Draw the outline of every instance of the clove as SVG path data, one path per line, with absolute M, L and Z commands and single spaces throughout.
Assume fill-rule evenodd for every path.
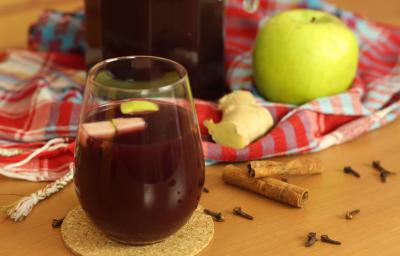
M 317 236 L 316 238 L 316 233 L 314 232 L 309 232 L 307 236 L 307 241 L 305 243 L 305 247 L 311 247 L 317 240 L 318 242 Z
M 254 219 L 254 217 L 247 213 L 242 210 L 241 207 L 236 207 L 233 209 L 233 213 L 238 216 L 240 216 L 247 219 L 252 220 Z
M 380 177 L 382 182 L 385 183 L 387 179 L 387 176 L 397 174 L 394 172 L 389 171 L 383 167 L 380 163 L 380 161 L 373 161 L 372 164 L 373 168 L 380 172 Z
M 203 192 L 208 193 L 209 193 L 209 189 L 205 187 L 203 187 Z
M 328 237 L 328 235 L 321 235 L 321 242 L 333 244 L 338 245 L 342 244 L 341 243 L 340 241 L 334 240 Z
M 55 228 L 60 228 L 63 222 L 64 218 L 60 219 L 53 219 L 52 223 L 52 227 Z
M 288 183 L 288 180 L 285 178 L 281 178 L 281 181 Z
M 349 220 L 353 218 L 353 216 L 359 213 L 360 213 L 360 209 L 354 209 L 356 210 L 348 211 L 347 212 L 345 216 L 347 220 L 348 218 Z
M 384 183 L 386 183 L 387 179 L 387 176 L 390 175 L 386 172 L 381 172 L 380 175 L 381 181 Z
M 351 174 L 356 177 L 359 178 L 360 178 L 360 174 L 356 171 L 350 166 L 347 166 L 343 168 L 344 172 L 344 173 Z
M 204 213 L 211 216 L 215 221 L 219 222 L 223 222 L 224 220 L 224 218 L 221 212 L 215 212 L 208 209 L 204 209 Z

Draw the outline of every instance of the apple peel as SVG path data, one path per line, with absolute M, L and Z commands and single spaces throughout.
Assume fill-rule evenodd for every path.
M 124 102 L 120 104 L 120 109 L 123 114 L 134 114 L 146 112 L 154 112 L 159 110 L 159 106 L 157 104 L 150 101 L 140 100 L 134 100 L 132 101 Z
M 223 112 L 223 118 L 218 124 L 211 120 L 204 121 L 204 125 L 206 126 L 214 141 L 219 144 L 237 149 L 240 149 L 245 147 L 255 140 L 264 135 L 273 125 L 273 120 L 271 115 L 268 110 L 263 107 L 258 105 L 254 97 L 250 92 L 242 91 L 236 91 L 221 98 L 219 102 L 219 107 Z

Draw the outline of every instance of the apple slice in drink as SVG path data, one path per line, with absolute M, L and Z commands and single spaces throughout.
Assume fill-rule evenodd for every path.
M 79 130 L 79 141 L 82 146 L 87 146 L 87 142 L 89 138 L 101 139 L 105 140 L 110 139 L 114 137 L 116 133 L 119 134 L 125 134 L 131 132 L 140 130 L 145 128 L 146 123 L 145 123 L 144 119 L 140 118 L 116 118 L 111 120 L 105 121 L 94 122 L 86 123 L 82 124 Z
M 100 139 L 109 139 L 113 137 L 116 132 L 116 130 L 111 121 L 98 121 L 100 122 L 96 122 L 86 123 L 82 124 L 79 130 L 79 140 L 81 145 L 86 146 L 87 146 L 87 142 L 89 138 L 90 137 Z
M 144 129 L 146 125 L 146 123 L 143 118 L 114 118 L 116 119 L 112 119 L 112 123 L 114 126 L 118 134 L 124 134 Z
M 159 110 L 159 106 L 155 103 L 150 101 L 142 100 L 134 100 L 132 101 L 124 102 L 120 104 L 120 109 L 123 114 L 129 114 L 131 115 L 139 113 L 154 112 Z

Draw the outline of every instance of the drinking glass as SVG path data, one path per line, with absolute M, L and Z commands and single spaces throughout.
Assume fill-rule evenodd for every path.
M 186 70 L 178 63 L 163 58 L 148 56 L 130 56 L 110 59 L 98 63 L 90 70 L 86 84 L 75 153 L 75 172 L 74 179 L 77 195 L 82 207 L 92 222 L 111 239 L 130 244 L 147 244 L 161 241 L 175 232 L 187 222 L 198 205 L 204 182 L 204 161 L 196 115 Z

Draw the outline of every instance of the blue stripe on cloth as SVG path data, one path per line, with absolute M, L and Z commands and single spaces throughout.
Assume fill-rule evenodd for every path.
M 77 125 L 79 123 L 80 111 L 81 107 L 79 105 L 75 104 L 73 104 L 71 113 L 69 123 L 72 124 Z
M 286 141 L 287 148 L 288 150 L 293 149 L 297 147 L 296 136 L 294 128 L 290 122 L 284 121 L 280 126 L 284 133 Z
M 240 78 L 247 77 L 252 74 L 251 68 L 235 68 L 232 73 L 232 74 L 231 78 L 234 79 Z
M 249 159 L 249 148 L 247 147 L 236 151 L 236 157 L 237 161 L 244 161 Z
M 362 104 L 361 113 L 364 117 L 365 116 L 370 115 L 372 112 L 367 108 L 363 105 Z
M 390 122 L 394 120 L 399 116 L 397 115 L 392 113 L 388 113 L 385 117 L 386 121 L 385 119 L 385 123 L 388 122 Z
M 311 132 L 312 123 L 310 121 L 307 115 L 304 111 L 300 111 L 299 113 L 298 111 L 298 116 L 302 123 L 306 133 L 306 137 L 308 141 L 308 142 L 312 141 Z
M 48 45 L 47 44 L 53 40 L 56 33 L 55 30 L 55 22 L 51 21 L 54 19 L 56 21 L 61 19 L 61 17 L 59 13 L 53 13 L 49 15 L 47 24 L 45 26 L 41 27 L 40 28 L 40 32 L 42 39 L 41 38 L 43 44 L 45 41 L 45 43 L 48 48 Z
M 57 131 L 61 131 L 60 126 L 58 126 L 52 125 L 54 126 L 49 126 L 44 128 L 43 130 L 43 134 L 38 135 L 34 135 L 36 138 L 36 136 L 40 136 L 42 138 L 39 140 L 47 140 L 52 139 L 59 136 L 54 132 Z M 67 130 L 70 132 L 68 133 L 63 133 L 63 136 L 66 137 L 74 137 L 78 127 L 77 125 L 69 125 L 64 127 L 69 127 L 61 130 Z M 30 136 L 28 131 L 27 136 Z M 37 140 L 39 139 L 34 139 Z
M 331 102 L 329 98 L 324 97 L 324 98 L 317 99 L 317 100 L 319 103 L 321 112 L 329 114 L 334 113 L 334 112 Z
M 344 93 L 339 95 L 341 102 L 343 111 L 345 115 L 354 115 L 356 114 L 354 109 L 353 106 L 351 97 L 348 93 Z
M 369 130 L 374 130 L 381 127 L 381 125 L 379 121 L 376 122 L 370 126 Z
M 350 12 L 349 11 L 341 10 L 340 14 L 341 19 L 346 20 L 354 19 L 354 15 Z
M 372 83 L 371 90 L 372 90 L 375 88 L 379 88 L 379 89 L 388 93 L 392 93 L 394 94 L 400 91 L 400 76 L 396 78 L 390 78 L 388 77 L 382 81 L 383 80 L 377 81 Z
M 263 106 L 267 109 L 271 115 L 273 119 L 274 123 L 277 123 L 278 119 L 277 121 L 277 114 L 276 107 L 272 106 L 265 107 L 266 106 Z
M 209 143 L 207 145 L 207 151 L 209 156 L 211 156 L 216 159 L 220 159 L 221 157 L 221 147 L 218 145 L 217 144 L 213 145 Z
M 381 108 L 382 106 L 382 104 L 375 102 L 369 101 L 364 104 L 365 107 L 370 109 L 377 110 Z
M 313 140 L 309 143 L 308 148 L 310 151 L 311 152 L 316 152 L 320 150 L 322 150 L 318 147 L 319 143 L 317 140 Z
M 367 95 L 367 100 L 370 97 L 374 98 L 380 101 L 384 102 L 388 101 L 391 97 L 391 95 L 382 94 L 376 91 L 375 91 L 372 89 Z
M 267 135 L 264 139 L 261 140 L 261 143 L 263 152 L 263 156 L 267 156 L 274 153 L 275 151 L 275 145 L 273 137 L 271 135 Z
M 218 161 L 210 160 L 206 159 L 205 162 L 205 166 L 210 166 L 218 163 Z
M 252 83 L 251 81 L 246 81 L 248 82 L 244 82 L 233 84 L 231 85 L 231 89 L 234 90 L 238 90 L 242 89 L 251 90 L 253 88 Z
M 322 7 L 322 2 L 319 0 L 307 0 L 306 2 L 306 6 L 308 6 L 310 8 L 314 9 L 318 9 Z
M 74 40 L 75 40 L 75 36 L 77 32 L 76 27 L 70 25 L 69 23 L 67 30 L 65 34 L 65 38 L 61 41 L 61 50 L 63 51 L 67 51 L 75 46 L 76 46 Z
M 51 108 L 50 109 L 49 118 L 48 116 L 47 124 L 45 128 L 47 131 L 51 131 L 52 128 L 53 130 L 53 131 L 58 127 L 56 126 L 58 117 L 61 114 L 58 112 L 62 111 L 60 107 L 60 104 L 56 103 L 53 103 Z
M 372 41 L 378 40 L 382 35 L 382 34 L 379 30 L 375 29 L 369 25 L 366 21 L 362 20 L 358 20 L 356 24 L 356 29 L 365 37 Z
M 82 95 L 81 94 L 77 94 L 77 95 L 74 96 L 76 97 L 70 98 L 69 97 L 68 101 L 75 104 L 81 104 L 83 99 Z
M 20 78 L 14 77 L 16 76 L 11 76 L 2 74 L 0 77 L 0 91 L 7 91 L 5 92 L 9 91 L 4 89 L 1 85 L 4 81 L 4 84 L 11 84 L 16 83 L 20 81 Z

